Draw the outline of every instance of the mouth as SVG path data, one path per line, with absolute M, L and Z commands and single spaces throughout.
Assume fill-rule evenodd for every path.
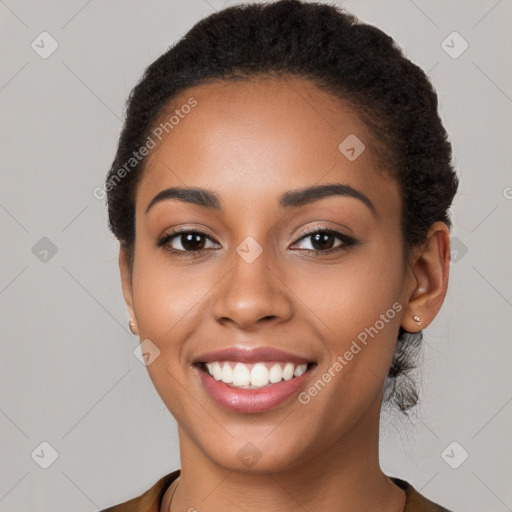
M 233 388 L 249 390 L 267 388 L 279 383 L 296 379 L 312 369 L 316 363 L 313 362 L 297 364 L 292 362 L 282 361 L 264 361 L 253 363 L 245 363 L 237 361 L 213 361 L 209 362 L 199 362 L 194 364 L 198 369 L 207 374 L 217 381 L 219 381 Z
M 192 362 L 192 366 L 209 398 L 225 409 L 234 412 L 246 414 L 260 413 L 276 407 L 289 401 L 303 389 L 314 376 L 318 362 L 270 347 L 263 347 L 252 349 L 245 347 L 233 347 L 200 355 Z

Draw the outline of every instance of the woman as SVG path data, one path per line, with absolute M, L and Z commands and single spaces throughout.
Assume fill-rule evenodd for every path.
M 334 6 L 283 0 L 272 3 L 230 7 L 199 22 L 172 48 L 150 65 L 131 95 L 117 153 L 106 181 L 110 227 L 120 242 L 119 259 L 122 287 L 133 333 L 139 336 L 150 378 L 178 425 L 182 468 L 163 477 L 145 493 L 108 511 L 201 511 L 376 510 L 384 512 L 447 510 L 420 495 L 408 482 L 384 475 L 378 460 L 379 417 L 383 404 L 394 405 L 406 413 L 419 398 L 409 374 L 424 330 L 442 307 L 447 288 L 450 250 L 448 211 L 458 184 L 451 160 L 451 147 L 437 111 L 437 96 L 423 71 L 406 59 L 390 37 Z

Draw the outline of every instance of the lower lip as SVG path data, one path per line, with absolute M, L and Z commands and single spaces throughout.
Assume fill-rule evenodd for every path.
M 217 381 L 208 373 L 196 367 L 203 385 L 215 401 L 225 408 L 231 411 L 248 414 L 262 412 L 275 407 L 284 402 L 292 396 L 296 394 L 302 388 L 309 377 L 313 368 L 309 368 L 305 373 L 300 376 L 265 387 L 258 389 L 243 389 L 232 387 L 221 381 Z

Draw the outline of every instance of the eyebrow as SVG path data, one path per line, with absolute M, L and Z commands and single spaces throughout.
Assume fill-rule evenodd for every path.
M 331 184 L 325 184 L 284 192 L 278 199 L 279 206 L 284 209 L 296 208 L 304 206 L 321 199 L 333 196 L 342 196 L 356 198 L 366 205 L 375 216 L 376 210 L 374 205 L 366 195 L 350 186 L 345 184 L 337 183 Z M 156 204 L 163 201 L 171 199 L 177 199 L 182 201 L 200 206 L 213 211 L 223 211 L 222 202 L 218 194 L 210 190 L 196 187 L 187 188 L 179 187 L 170 187 L 158 193 L 151 201 L 147 207 L 145 213 L 146 213 Z

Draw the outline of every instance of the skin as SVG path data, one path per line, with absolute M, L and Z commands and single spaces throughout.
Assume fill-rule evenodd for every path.
M 182 473 L 172 503 L 173 511 L 255 511 L 338 510 L 341 502 L 344 511 L 376 510 L 402 512 L 406 495 L 381 471 L 378 458 L 378 432 L 384 380 L 393 356 L 400 324 L 411 333 L 427 327 L 441 308 L 447 289 L 449 261 L 449 230 L 443 222 L 432 224 L 425 244 L 414 249 L 407 263 L 403 258 L 403 236 L 400 229 L 401 199 L 398 184 L 382 171 L 365 125 L 343 101 L 298 78 L 271 78 L 239 83 L 220 82 L 187 89 L 173 104 L 175 108 L 193 96 L 199 104 L 152 150 L 136 194 L 136 228 L 135 257 L 132 271 L 122 248 L 119 255 L 123 296 L 140 339 L 150 339 L 162 353 L 147 368 L 155 388 L 178 423 Z M 397 301 L 403 308 L 308 404 L 301 404 L 296 396 L 279 406 L 259 414 L 241 414 L 225 410 L 209 397 L 191 364 L 197 354 L 236 345 L 254 347 L 270 345 L 316 362 L 309 384 L 321 377 L 365 329 L 371 326 Z M 330 196 L 297 209 L 283 210 L 276 201 L 281 193 L 314 185 L 338 182 L 349 185 L 365 194 L 375 206 L 375 215 L 359 198 Z M 160 202 L 144 213 L 154 196 L 170 186 L 197 186 L 216 191 L 225 211 L 215 212 L 175 199 Z M 203 255 L 176 256 L 156 244 L 160 237 L 177 227 L 205 230 Z M 359 243 L 328 255 L 315 255 L 312 237 L 299 238 L 302 228 L 327 228 L 351 234 Z M 366 144 L 366 149 L 355 161 L 349 161 L 337 147 L 351 133 Z M 249 235 L 264 249 L 261 255 L 250 265 L 235 252 L 236 247 Z M 262 457 L 249 468 L 236 454 L 250 440 Z M 168 246 L 185 251 L 179 234 Z M 160 511 L 169 510 L 171 487 L 166 494 Z M 343 245 L 336 237 L 328 247 Z M 421 327 L 412 319 L 415 314 L 421 318 Z

